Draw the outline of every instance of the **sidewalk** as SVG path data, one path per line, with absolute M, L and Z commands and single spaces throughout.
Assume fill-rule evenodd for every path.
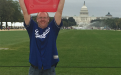
M 0 31 L 22 31 L 26 31 L 26 29 L 22 30 L 24 29 L 12 29 L 6 30 L 2 29 L 2 30 L 0 28 Z

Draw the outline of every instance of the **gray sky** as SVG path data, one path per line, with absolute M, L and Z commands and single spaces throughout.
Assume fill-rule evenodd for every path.
M 75 16 L 73 15 L 79 16 L 80 15 L 80 11 L 84 3 L 84 1 L 86 2 L 86 6 L 87 6 L 89 12 L 89 16 L 92 16 L 93 15 L 97 17 L 105 16 L 109 11 L 113 17 L 121 17 L 121 0 L 69 0 L 65 0 L 65 4 L 63 12 L 63 16 Z M 49 13 L 50 16 L 54 16 L 54 14 L 53 13 Z
M 114 17 L 121 17 L 121 0 L 85 0 L 86 4 L 87 7 L 89 12 L 89 16 L 93 16 L 91 15 L 98 16 L 105 16 L 109 11 L 113 16 Z M 68 16 L 74 16 L 74 15 L 78 16 L 80 13 L 80 11 L 84 3 L 84 0 L 66 0 L 64 9 L 63 14 L 63 15 Z

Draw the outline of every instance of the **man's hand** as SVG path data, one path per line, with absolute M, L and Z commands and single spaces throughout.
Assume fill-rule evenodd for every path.
M 55 20 L 58 26 L 59 24 L 60 26 L 62 15 L 63 9 L 65 1 L 66 0 L 60 0 L 57 11 L 56 10 L 55 16 Z
M 26 25 L 29 25 L 30 20 L 30 16 L 27 11 L 24 1 L 25 0 L 19 0 L 19 2 L 21 9 L 22 9 L 24 18 Z

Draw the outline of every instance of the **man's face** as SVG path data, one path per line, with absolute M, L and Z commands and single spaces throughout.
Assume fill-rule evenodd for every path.
M 47 13 L 45 12 L 39 12 L 37 16 L 37 18 L 38 26 L 43 29 L 47 27 L 48 26 L 49 18 Z

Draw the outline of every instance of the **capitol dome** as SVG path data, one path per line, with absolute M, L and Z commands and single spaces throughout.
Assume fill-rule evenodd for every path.
M 84 0 L 84 4 L 81 9 L 80 14 L 82 16 L 86 16 L 84 15 L 88 16 L 89 12 L 88 14 L 88 10 L 86 6 L 85 7 L 85 2 Z
M 108 14 L 106 16 L 112 17 L 112 16 L 109 11 Z
M 87 7 L 84 5 L 81 9 L 81 10 L 85 10 L 86 9 L 87 11 Z

